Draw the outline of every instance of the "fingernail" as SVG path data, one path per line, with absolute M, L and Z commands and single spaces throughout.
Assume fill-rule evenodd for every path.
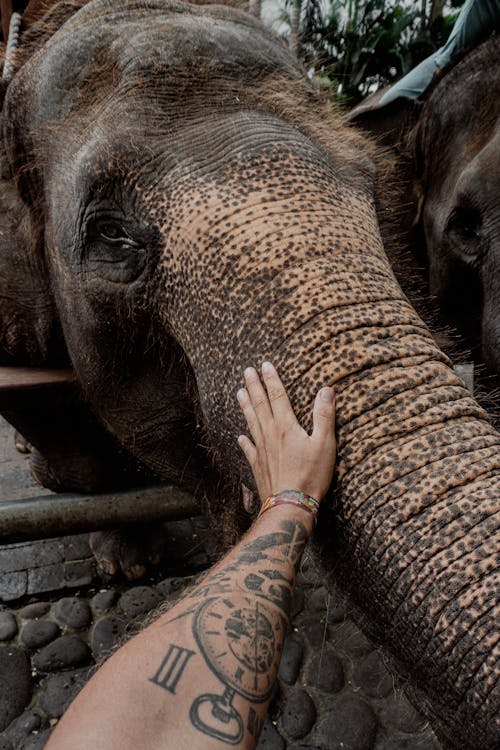
M 266 374 L 270 374 L 274 371 L 274 367 L 273 366 L 270 362 L 266 361 L 262 364 L 262 372 Z
M 247 367 L 244 371 L 244 377 L 247 378 L 251 377 L 252 376 L 254 372 L 254 368 L 250 367 Z
M 328 402 L 333 402 L 333 392 L 332 388 L 328 387 L 325 387 L 320 390 L 319 395 L 321 400 Z
M 245 400 L 246 393 L 245 389 L 239 389 L 237 393 L 237 398 L 239 402 L 241 402 Z
M 241 445 L 243 443 L 244 437 L 243 435 L 239 435 L 237 439 L 238 444 Z

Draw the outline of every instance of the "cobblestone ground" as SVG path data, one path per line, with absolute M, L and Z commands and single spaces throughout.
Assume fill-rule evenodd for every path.
M 213 559 L 209 533 L 202 518 L 167 524 L 168 560 L 155 576 L 138 584 L 105 582 L 98 578 L 85 535 L 0 547 L 0 750 L 41 750 L 67 706 L 89 676 L 96 661 L 106 657 L 125 634 L 136 629 L 144 615 L 163 601 L 175 601 Z M 346 615 L 346 603 L 339 591 L 325 589 L 306 552 L 294 597 L 292 622 L 285 646 L 276 693 L 258 745 L 258 750 L 439 750 L 440 746 L 426 721 L 416 712 L 395 684 L 382 655 Z M 0 499 L 22 486 L 20 497 L 42 493 L 26 479 L 26 460 L 12 449 L 12 437 L 4 422 L 0 429 Z

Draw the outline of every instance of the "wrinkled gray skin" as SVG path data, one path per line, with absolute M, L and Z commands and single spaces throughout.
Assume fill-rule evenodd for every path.
M 336 384 L 339 457 L 335 481 L 335 514 L 325 508 L 319 528 L 322 557 L 336 572 L 406 674 L 408 683 L 445 743 L 454 748 L 495 748 L 498 737 L 498 640 L 495 632 L 500 438 L 457 377 L 397 285 L 383 249 L 375 212 L 373 148 L 344 127 L 321 101 L 294 60 L 276 39 L 249 16 L 219 7 L 198 7 L 153 0 L 94 0 L 53 35 L 32 34 L 36 54 L 25 47 L 18 72 L 7 90 L 2 117 L 6 183 L 0 196 L 5 234 L 1 236 L 0 360 L 44 363 L 69 358 L 100 428 L 157 477 L 204 493 L 230 544 L 240 508 L 238 481 L 252 482 L 235 441 L 243 427 L 235 396 L 244 366 L 270 358 L 281 372 L 300 421 L 308 426 L 314 395 L 322 384 Z M 49 466 L 40 479 L 51 481 L 72 466 L 70 482 L 89 487 L 84 468 L 108 461 L 94 450 L 95 420 L 76 445 L 68 412 L 59 417 L 65 465 L 57 462 L 57 435 L 51 430 Z M 33 421 L 30 436 L 43 456 L 46 425 Z M 224 496 L 212 490 L 218 478 L 227 484 Z
M 499 207 L 500 185 L 500 39 L 494 36 L 472 52 L 443 78 L 424 105 L 415 136 L 422 216 L 429 266 L 430 290 L 447 316 L 470 338 L 480 339 L 483 359 L 491 371 L 500 374 L 500 212 Z
M 349 114 L 349 119 L 396 151 L 398 155 L 398 176 L 401 186 L 400 229 L 419 255 L 420 245 L 424 244 L 430 294 L 436 300 L 445 322 L 454 325 L 464 337 L 464 344 L 473 350 L 476 360 L 484 360 L 490 373 L 500 376 L 500 228 L 498 202 L 500 191 L 500 85 L 500 38 L 494 35 L 466 55 L 462 61 L 452 67 L 416 102 L 400 98 L 381 108 L 378 104 L 382 91 L 370 96 Z M 399 263 L 397 248 L 393 261 L 404 283 L 416 269 L 409 269 L 407 260 Z M 495 389 L 495 380 L 491 380 L 491 387 Z M 415 200 L 409 201 L 413 191 Z M 413 291 L 409 280 L 408 291 Z

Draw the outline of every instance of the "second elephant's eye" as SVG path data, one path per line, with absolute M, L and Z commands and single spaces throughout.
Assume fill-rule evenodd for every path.
M 453 253 L 457 256 L 466 264 L 473 267 L 477 267 L 481 264 L 483 253 L 483 247 L 481 227 L 481 216 L 480 211 L 474 208 L 465 206 L 457 206 L 451 213 L 445 227 L 445 237 L 448 242 Z
M 453 210 L 447 222 L 446 231 L 450 233 L 453 232 L 459 235 L 465 241 L 476 241 L 480 229 L 481 219 L 480 213 L 475 209 L 458 207 Z

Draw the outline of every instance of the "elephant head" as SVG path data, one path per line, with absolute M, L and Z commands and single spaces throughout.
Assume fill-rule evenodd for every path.
M 491 627 L 500 440 L 400 290 L 385 256 L 375 213 L 373 148 L 339 121 L 314 90 L 293 57 L 254 18 L 220 6 L 199 6 L 159 0 L 93 0 L 66 22 L 38 51 L 24 59 L 7 91 L 3 112 L 4 148 L 17 197 L 31 222 L 30 243 L 15 239 L 31 256 L 27 278 L 42 276 L 54 327 L 60 327 L 66 350 L 90 406 L 114 438 L 160 478 L 186 483 L 202 479 L 203 450 L 227 482 L 250 481 L 235 441 L 243 426 L 234 400 L 244 366 L 270 358 L 281 371 L 298 417 L 306 425 L 318 387 L 334 383 L 337 391 L 339 460 L 336 481 L 335 531 L 323 520 L 322 555 L 335 558 L 343 579 L 401 664 L 427 709 L 451 747 L 493 747 L 496 741 L 495 640 Z M 237 514 L 238 497 L 210 498 L 226 531 Z M 3 308 L 0 329 L 5 330 L 13 314 Z M 19 309 L 23 300 L 14 296 L 8 303 Z
M 447 74 L 435 88 L 423 107 L 415 133 L 416 156 L 422 219 L 429 264 L 430 290 L 449 319 L 455 322 L 470 340 L 481 342 L 482 356 L 491 371 L 500 374 L 500 237 L 498 215 L 498 197 L 500 190 L 500 123 L 498 105 L 500 94 L 498 67 L 500 63 L 500 42 L 497 36 L 493 36 L 469 54 Z

